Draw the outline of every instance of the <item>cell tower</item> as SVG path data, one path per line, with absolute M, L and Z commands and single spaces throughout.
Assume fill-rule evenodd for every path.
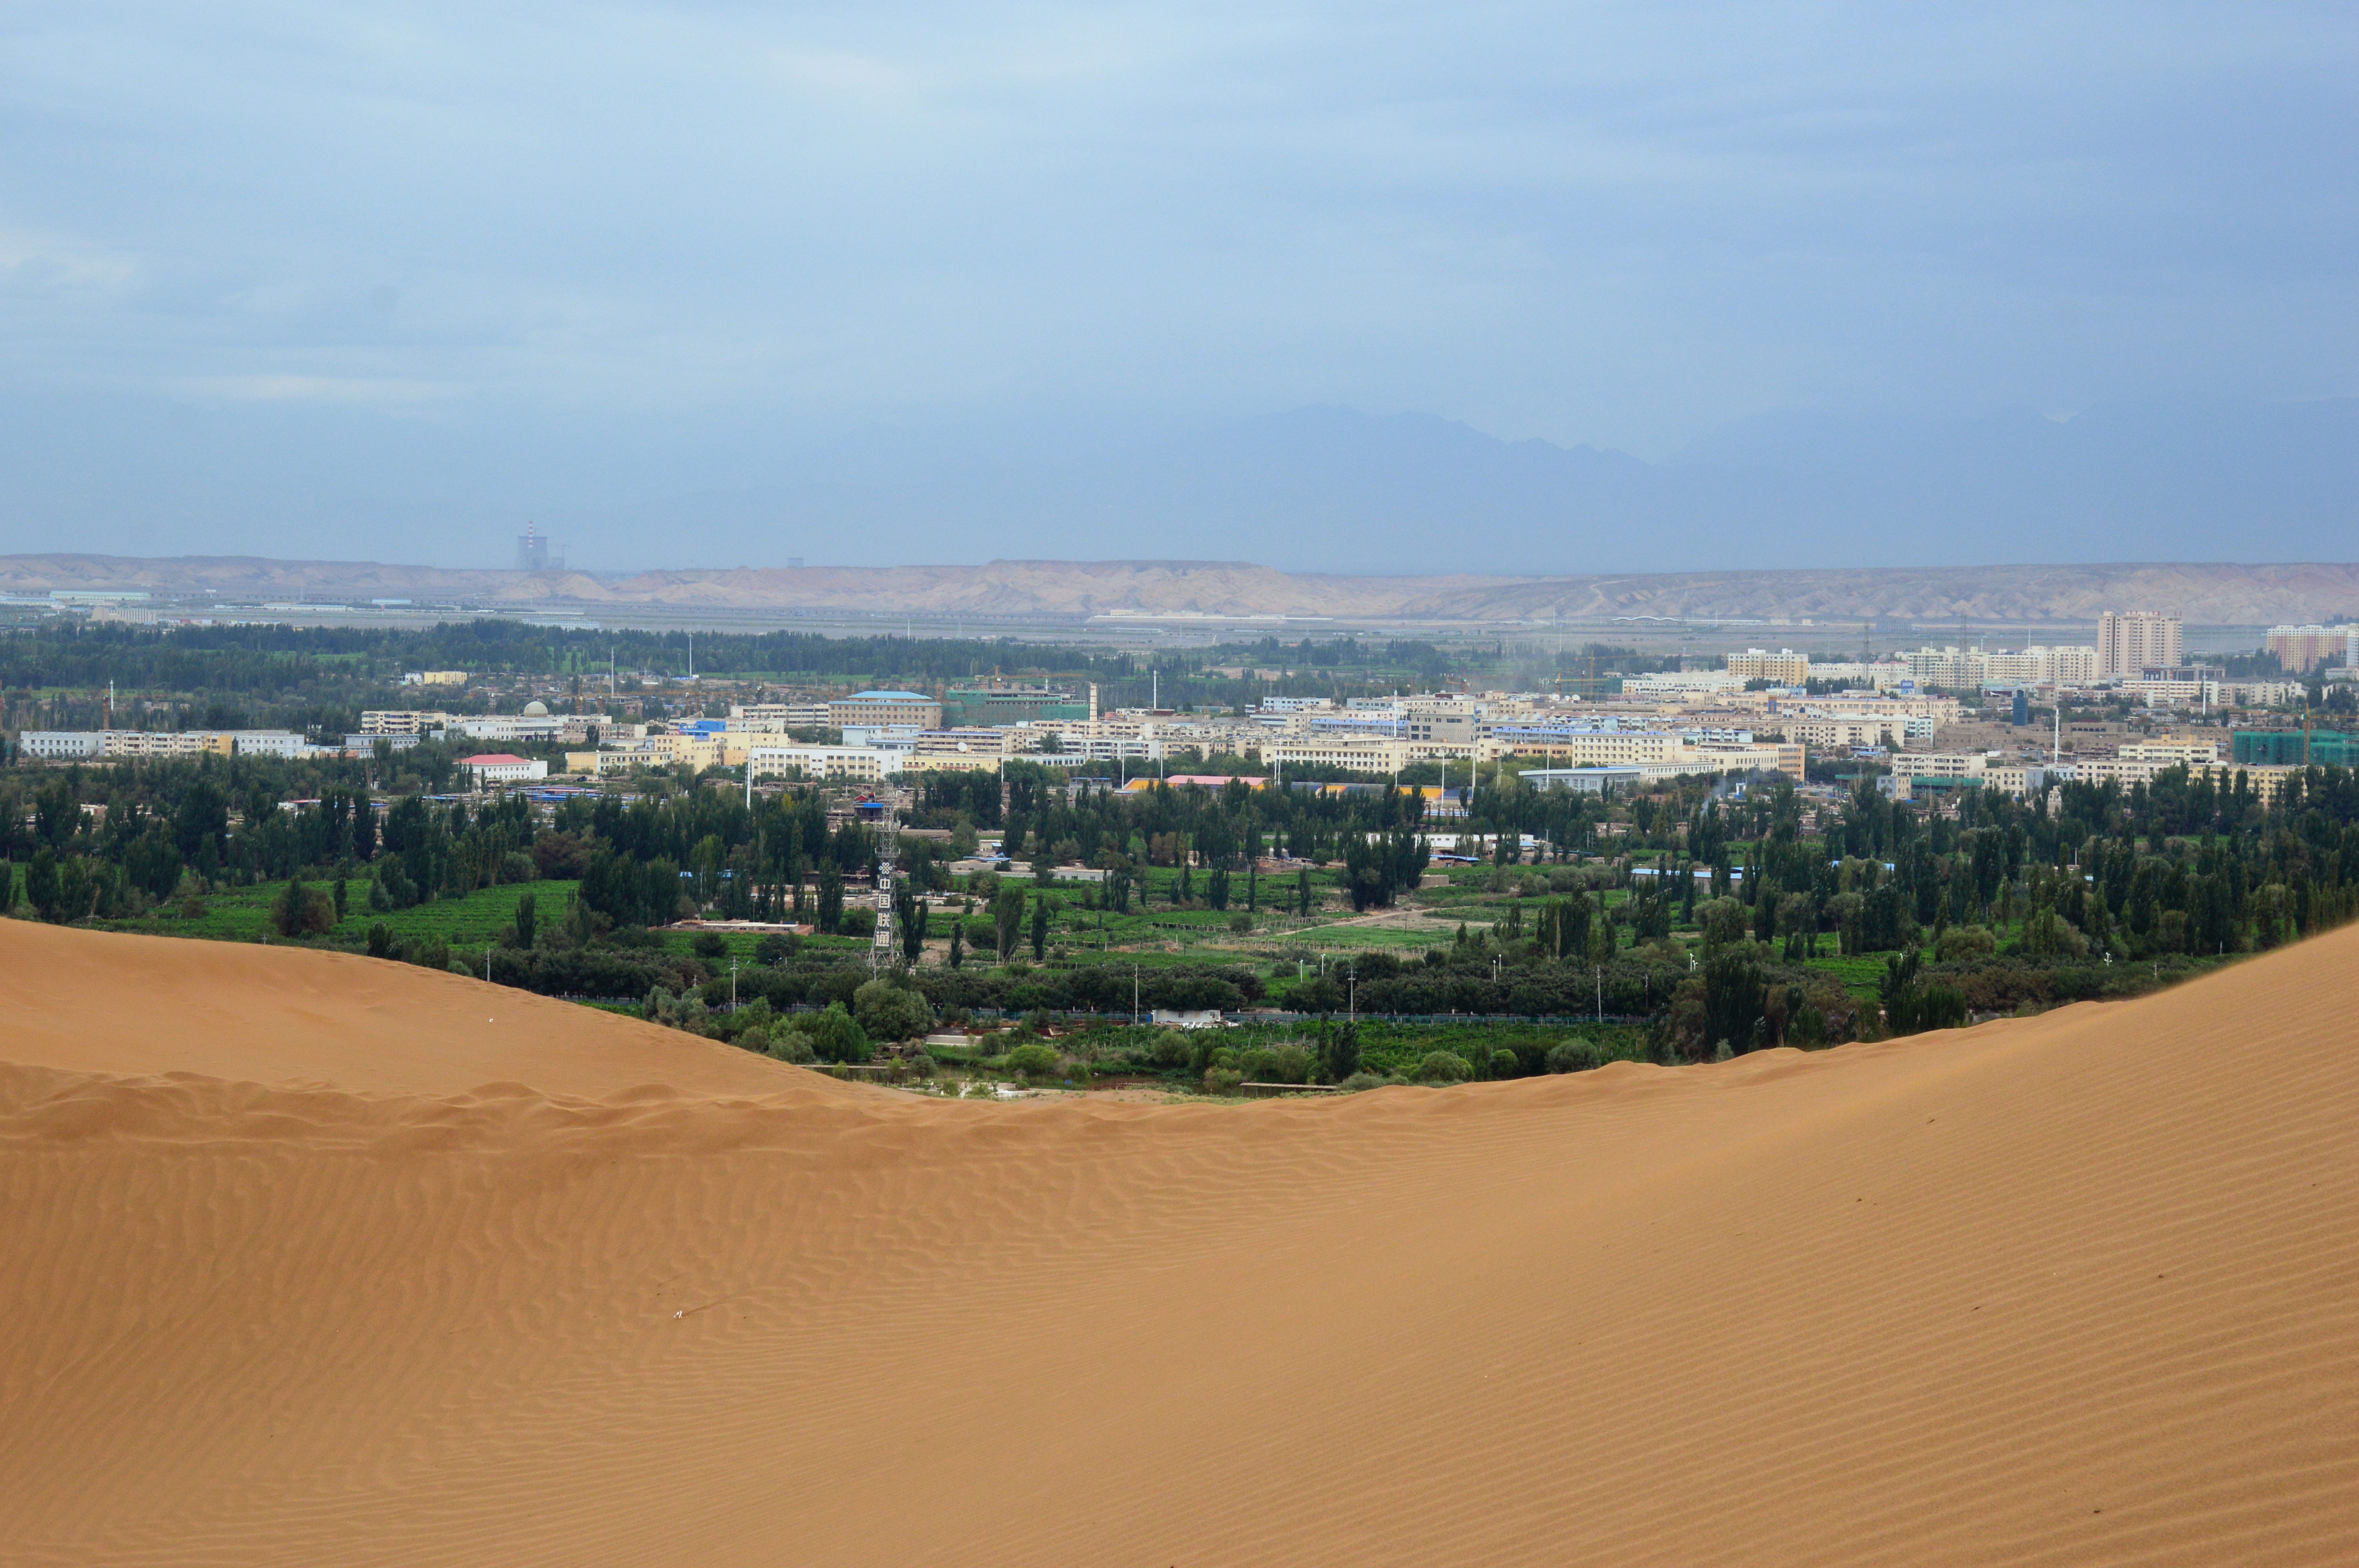
M 894 882 L 897 844 L 897 814 L 888 786 L 882 795 L 883 812 L 877 825 L 876 919 L 870 957 L 871 971 L 880 971 L 893 965 L 896 949 L 894 925 Z

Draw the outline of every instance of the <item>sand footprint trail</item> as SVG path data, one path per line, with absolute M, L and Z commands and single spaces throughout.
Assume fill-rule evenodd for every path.
M 0 1561 L 39 1563 L 2347 1563 L 2359 1547 L 2359 929 L 2337 934 L 2147 1000 L 1808 1056 L 1241 1108 L 934 1104 L 829 1081 L 679 1035 L 447 976 L 327 955 L 93 935 L 0 921 Z

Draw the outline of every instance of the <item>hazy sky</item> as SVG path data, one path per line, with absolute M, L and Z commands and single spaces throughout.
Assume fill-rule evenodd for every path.
M 487 449 L 569 428 L 627 447 L 633 428 L 671 432 L 617 467 L 625 489 L 694 491 L 698 427 L 800 429 L 984 416 L 1227 418 L 1318 404 L 1436 413 L 1502 436 L 1617 446 L 1651 459 L 1730 419 L 1786 408 L 2029 406 L 2056 415 L 2128 396 L 2302 399 L 2353 394 L 2359 12 L 2346 5 L 344 5 L 16 0 L 0 15 L 0 396 L 15 408 L 165 406 L 299 442 L 321 408 Z M 15 513 L 0 547 L 43 549 Z M 528 471 L 498 502 L 531 506 Z M 288 504 L 258 481 L 254 510 Z

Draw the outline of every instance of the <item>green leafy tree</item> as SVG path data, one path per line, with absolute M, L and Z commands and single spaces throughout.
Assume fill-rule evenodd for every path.
M 1020 935 L 1026 902 L 1020 887 L 1007 886 L 1002 888 L 994 895 L 990 906 L 995 933 L 997 956 L 1003 964 L 1014 958 Z
M 1322 1040 L 1320 1054 L 1321 1072 L 1327 1082 L 1339 1084 L 1360 1070 L 1362 1053 L 1355 1025 L 1348 1022 Z
M 832 1002 L 823 1011 L 810 1016 L 802 1026 L 819 1060 L 835 1063 L 861 1063 L 872 1059 L 875 1048 L 869 1037 L 842 1002 Z
M 534 946 L 537 934 L 537 899 L 535 894 L 527 892 L 518 898 L 515 908 L 514 922 L 519 948 L 529 949 Z M 338 885 L 340 911 L 342 886 L 341 881 Z
M 1036 895 L 1033 901 L 1030 935 L 1033 955 L 1036 961 L 1045 961 L 1050 916 L 1048 895 L 1043 892 Z
M 923 1034 L 934 1021 L 933 1011 L 923 996 L 913 989 L 886 979 L 877 979 L 863 983 L 854 993 L 853 1011 L 860 1029 L 872 1040 L 902 1041 Z
M 27 867 L 25 881 L 25 897 L 41 920 L 58 922 L 64 918 L 63 881 L 59 857 L 54 849 L 45 845 L 37 850 Z
M 329 931 L 335 923 L 335 913 L 328 895 L 308 888 L 299 877 L 291 878 L 269 908 L 272 926 L 281 936 L 295 937 Z
M 905 961 L 914 967 L 922 957 L 929 910 L 928 901 L 912 897 L 897 887 L 897 902 L 906 901 L 906 907 L 899 914 L 899 935 Z

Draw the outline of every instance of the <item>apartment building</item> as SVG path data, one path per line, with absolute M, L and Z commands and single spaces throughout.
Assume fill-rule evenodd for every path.
M 2317 624 L 2299 625 L 2273 626 L 2267 634 L 2266 646 L 2286 670 L 2306 673 L 2332 661 L 2352 666 L 2359 666 L 2359 625 L 2329 626 Z
M 2106 611 L 2100 616 L 2097 643 L 2099 680 L 2136 677 L 2147 666 L 2177 666 L 2184 663 L 2183 632 L 2178 611 Z
M 2018 651 L 1996 651 L 1983 654 L 1982 681 L 1988 684 L 2051 686 L 2086 686 L 2096 681 L 2100 657 L 2096 647 L 2084 645 L 2033 645 Z
M 1782 719 L 1779 726 L 1788 740 L 1820 751 L 1847 751 L 1868 747 L 1897 748 L 1906 744 L 1912 735 L 1911 724 L 1929 721 L 1914 720 L 1901 714 L 1877 717 L 1798 717 Z
M 1807 656 L 1788 649 L 1782 649 L 1774 654 L 1755 647 L 1741 654 L 1732 653 L 1727 655 L 1727 675 L 1739 683 L 1764 679 L 1780 686 L 1801 686 L 1810 678 L 1810 663 Z

